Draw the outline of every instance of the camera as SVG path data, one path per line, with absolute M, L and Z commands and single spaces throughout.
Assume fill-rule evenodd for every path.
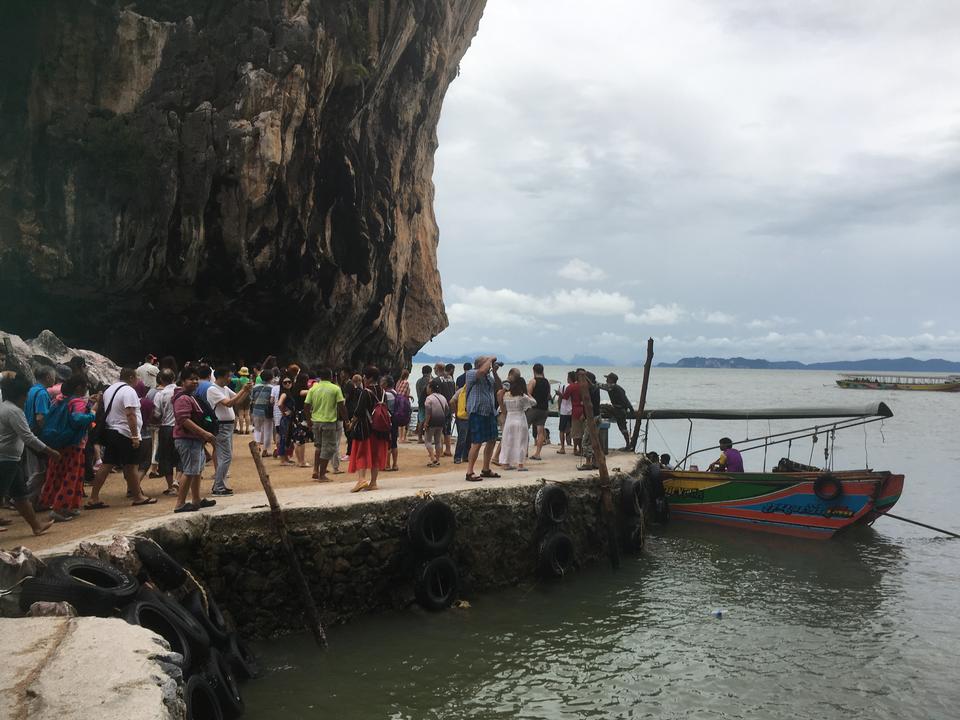
M 504 363 L 500 361 L 493 362 L 493 366 L 498 369 L 503 367 Z

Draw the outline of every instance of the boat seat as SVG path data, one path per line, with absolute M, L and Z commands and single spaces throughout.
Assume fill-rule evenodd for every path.
M 813 466 L 805 465 L 787 458 L 781 458 L 776 466 L 772 470 L 772 472 L 818 472 L 820 468 Z

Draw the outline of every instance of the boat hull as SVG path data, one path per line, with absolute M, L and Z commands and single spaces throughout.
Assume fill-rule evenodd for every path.
M 705 522 L 802 538 L 826 539 L 856 524 L 869 524 L 893 507 L 902 492 L 904 477 L 886 472 L 854 471 L 829 473 L 841 485 L 842 492 L 836 499 L 826 500 L 818 496 L 813 487 L 820 473 L 725 473 L 664 471 L 662 477 L 672 519 Z
M 849 380 L 837 380 L 836 382 L 839 387 L 847 389 L 895 390 L 945 392 L 960 392 L 960 382 L 919 384 L 884 382 Z

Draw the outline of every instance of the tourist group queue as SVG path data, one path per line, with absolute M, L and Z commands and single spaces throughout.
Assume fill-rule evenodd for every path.
M 379 473 L 398 471 L 398 442 L 423 442 L 429 467 L 438 467 L 444 458 L 467 465 L 466 481 L 501 477 L 493 468 L 525 472 L 528 461 L 539 461 L 548 436 L 545 426 L 550 401 L 559 400 L 559 452 L 585 455 L 581 469 L 592 469 L 591 447 L 575 370 L 569 374 L 567 382 L 554 390 L 537 363 L 528 382 L 515 367 L 501 380 L 501 363 L 491 356 L 475 358 L 456 378 L 453 364 L 423 366 L 412 393 L 408 370 L 400 371 L 398 381 L 371 366 L 358 373 L 321 369 L 312 373 L 294 363 L 281 368 L 272 356 L 254 370 L 191 361 L 180 369 L 174 359 L 149 355 L 138 368 L 122 368 L 117 381 L 104 388 L 92 387 L 82 356 L 74 357 L 67 366 L 36 368 L 34 385 L 10 370 L 3 372 L 0 418 L 0 498 L 17 509 L 38 535 L 55 522 L 69 522 L 81 511 L 107 508 L 99 494 L 112 471 L 122 471 L 132 506 L 150 505 L 158 501 L 143 492 L 144 480 L 161 477 L 167 485 L 162 494 L 177 496 L 174 513 L 193 512 L 216 504 L 216 497 L 234 494 L 226 482 L 232 459 L 234 434 L 251 434 L 263 458 L 276 458 L 279 464 L 306 468 L 306 446 L 313 443 L 313 479 L 325 483 L 345 471 L 359 475 L 352 492 L 377 490 Z M 588 393 L 597 421 L 601 412 L 599 389 L 606 389 L 611 402 L 602 406 L 604 414 L 615 419 L 629 445 L 626 418 L 632 407 L 612 372 L 602 384 L 588 371 Z M 209 497 L 202 497 L 200 482 L 206 463 L 215 465 Z M 417 409 L 415 429 L 411 422 L 414 401 Z M 0 353 L 0 371 L 5 371 L 6 357 Z

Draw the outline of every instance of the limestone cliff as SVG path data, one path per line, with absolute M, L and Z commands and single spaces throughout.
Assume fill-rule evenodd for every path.
M 446 325 L 436 258 L 438 231 L 433 211 L 432 171 L 441 101 L 477 28 L 485 0 L 13 0 L 0 6 L 0 105 L 0 325 L 23 334 L 50 327 L 70 343 L 92 347 L 126 360 L 147 352 L 254 358 L 269 351 L 314 362 L 393 362 L 409 356 Z

